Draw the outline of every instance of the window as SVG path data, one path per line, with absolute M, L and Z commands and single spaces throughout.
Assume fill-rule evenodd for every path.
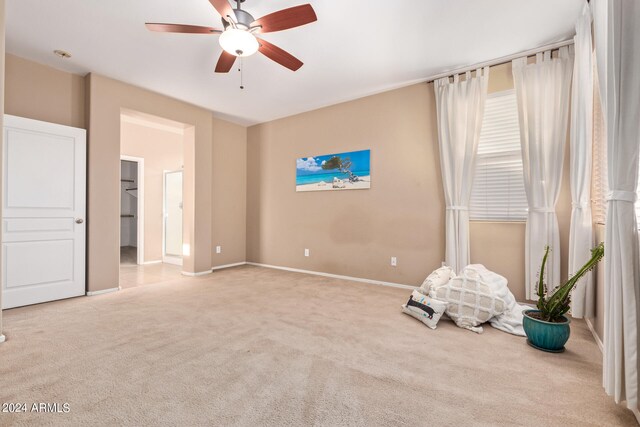
M 527 202 L 524 183 L 517 104 L 515 89 L 491 94 L 487 98 L 478 149 L 475 174 L 470 203 L 470 220 L 523 221 L 527 219 Z
M 592 215 L 594 223 L 604 224 L 606 217 L 606 203 L 607 181 L 606 138 L 603 113 L 601 107 L 599 93 L 599 89 L 596 84 L 594 89 L 593 106 L 593 131 L 592 154 L 592 181 L 591 185 L 592 209 Z

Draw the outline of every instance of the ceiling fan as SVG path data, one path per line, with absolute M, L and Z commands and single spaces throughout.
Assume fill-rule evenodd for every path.
M 234 0 L 237 5 L 234 10 L 227 0 L 208 0 L 222 17 L 223 30 L 210 27 L 178 24 L 156 23 L 145 23 L 146 27 L 151 31 L 177 33 L 210 34 L 220 34 L 219 42 L 223 50 L 214 72 L 221 73 L 229 72 L 237 57 L 244 57 L 252 55 L 258 51 L 270 59 L 293 71 L 297 71 L 303 64 L 300 60 L 282 49 L 262 39 L 256 37 L 255 34 L 259 34 L 280 31 L 301 26 L 316 21 L 317 17 L 311 5 L 306 4 L 281 10 L 256 19 L 249 13 L 241 8 L 241 4 L 246 0 Z

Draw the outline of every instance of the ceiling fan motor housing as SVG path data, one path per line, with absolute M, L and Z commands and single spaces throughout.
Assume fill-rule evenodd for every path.
M 249 29 L 251 24 L 255 21 L 254 17 L 249 13 L 241 9 L 234 9 L 235 16 L 236 20 L 236 26 L 241 29 Z M 226 19 L 222 18 L 222 23 L 225 29 L 230 25 L 231 25 Z

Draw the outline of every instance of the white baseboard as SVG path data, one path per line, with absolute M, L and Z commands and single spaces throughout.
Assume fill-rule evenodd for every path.
M 413 290 L 417 287 L 403 284 L 375 280 L 335 274 L 314 271 L 278 266 L 271 265 L 251 262 L 247 262 L 246 264 L 256 266 L 293 272 L 315 275 L 332 278 L 353 281 L 370 284 Z
M 4 335 L 0 334 L 0 343 L 6 342 L 5 341 L 6 339 Z
M 584 319 L 584 320 L 592 334 L 602 354 L 603 352 L 603 343 L 602 341 L 596 332 L 594 327 L 591 321 L 591 319 L 587 318 Z
M 632 409 L 631 409 L 634 414 L 636 418 L 637 423 L 640 425 L 640 411 L 638 409 L 634 408 Z
M 190 272 L 182 271 L 181 274 L 187 276 L 191 277 L 195 277 L 207 275 L 212 273 L 211 269 L 206 271 L 198 272 Z
M 241 262 L 228 264 L 216 266 L 212 267 L 212 271 L 228 268 L 244 265 L 248 264 L 247 263 L 246 260 L 245 262 Z
M 96 291 L 87 291 L 86 294 L 88 296 L 95 296 L 109 293 L 119 291 L 120 289 L 120 287 L 115 287 L 117 288 L 113 288 Z
M 160 264 L 164 262 L 161 260 L 154 260 L 152 261 L 146 261 L 141 264 L 143 265 L 147 265 Z

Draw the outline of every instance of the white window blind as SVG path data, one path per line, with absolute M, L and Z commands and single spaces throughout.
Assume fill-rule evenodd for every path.
M 592 169 L 592 211 L 593 221 L 604 225 L 606 217 L 606 211 L 607 175 L 606 136 L 604 123 L 604 119 L 600 101 L 599 90 L 596 79 L 594 90 L 593 120 Z
M 470 203 L 470 220 L 519 221 L 527 220 L 527 201 L 524 186 L 523 172 L 517 104 L 515 89 L 491 94 L 487 98 L 479 143 L 475 174 Z

